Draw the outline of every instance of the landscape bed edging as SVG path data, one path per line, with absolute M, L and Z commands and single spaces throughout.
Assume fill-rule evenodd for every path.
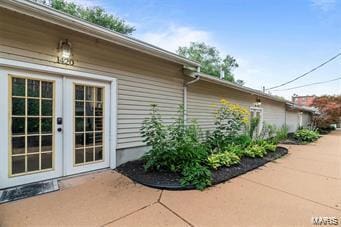
M 156 171 L 150 172 L 145 172 L 142 160 L 134 160 L 121 165 L 117 169 L 118 172 L 126 176 L 132 180 L 143 185 L 150 187 L 159 189 L 176 190 L 188 190 L 195 189 L 194 185 L 182 186 L 180 183 L 181 175 L 177 173 L 163 171 L 157 172 Z M 276 151 L 272 152 L 268 152 L 263 158 L 256 158 L 242 157 L 240 164 L 227 167 L 222 167 L 216 170 L 212 170 L 212 185 L 214 185 L 225 182 L 233 178 L 260 167 L 273 160 L 280 158 L 288 153 L 288 149 L 281 146 L 277 146 Z

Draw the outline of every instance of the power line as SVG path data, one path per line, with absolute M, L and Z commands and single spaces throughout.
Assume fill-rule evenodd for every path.
M 266 89 L 266 90 L 270 90 L 281 87 L 288 84 L 293 82 L 305 76 L 306 76 L 311 73 L 322 67 L 330 62 L 334 60 L 340 56 L 341 56 L 341 52 L 337 54 L 331 58 L 314 68 L 307 72 L 289 81 L 279 85 Z
M 318 82 L 308 84 L 300 86 L 293 87 L 285 89 L 273 90 L 274 91 L 284 91 L 291 90 L 304 87 L 316 85 L 320 84 L 329 83 L 334 81 L 341 80 L 341 77 L 340 77 L 330 80 Z

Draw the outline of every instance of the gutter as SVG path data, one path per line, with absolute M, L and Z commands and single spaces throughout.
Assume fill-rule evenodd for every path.
M 199 63 L 183 57 L 158 47 L 120 33 L 104 28 L 81 19 L 56 10 L 42 4 L 31 2 L 33 1 L 21 0 L 8 0 L 4 1 L 0 0 L 0 8 L 5 8 L 15 12 L 33 17 L 40 20 L 66 28 L 75 31 L 103 40 L 144 53 L 173 62 L 194 67 L 200 67 Z

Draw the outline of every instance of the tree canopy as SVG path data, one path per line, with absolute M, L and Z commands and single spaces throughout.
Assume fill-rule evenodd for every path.
M 226 55 L 225 58 L 222 58 L 218 49 L 215 47 L 210 46 L 203 42 L 191 42 L 189 47 L 184 46 L 177 49 L 177 53 L 182 56 L 201 63 L 201 70 L 202 72 L 216 77 L 220 77 L 220 70 L 224 71 L 224 79 L 233 82 L 243 85 L 245 83 L 241 80 L 235 80 L 234 76 L 232 71 L 239 66 L 235 58 L 229 55 Z
M 105 11 L 104 9 L 98 6 L 90 7 L 85 7 L 69 1 L 63 0 L 35 0 L 35 1 L 49 6 L 53 8 L 82 19 L 87 21 L 101 26 L 114 31 L 124 34 L 132 34 L 136 29 L 132 26 L 128 25 L 126 21 Z
M 327 127 L 331 124 L 338 123 L 340 119 L 341 115 L 341 95 L 336 96 L 336 95 L 332 96 L 324 95 L 326 96 L 322 96 L 315 98 L 312 105 L 317 108 L 318 108 L 321 114 L 315 117 L 314 120 L 315 124 L 319 127 L 323 128 Z

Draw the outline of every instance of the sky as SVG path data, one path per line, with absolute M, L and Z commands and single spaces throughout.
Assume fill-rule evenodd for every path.
M 341 0 L 213 0 L 209 1 L 204 0 L 99 0 L 76 0 L 76 2 L 89 6 L 101 6 L 109 12 L 122 18 L 137 29 L 132 36 L 173 52 L 180 46 L 188 45 L 192 41 L 202 41 L 219 49 L 222 55 L 228 54 L 236 58 L 240 67 L 234 71 L 235 78 L 246 81 L 245 86 L 260 89 L 264 86 L 268 88 L 288 81 L 306 72 L 337 54 L 341 52 Z M 341 55 L 340 57 L 313 73 L 280 89 L 284 89 L 341 77 Z M 341 94 L 341 79 L 330 83 L 285 91 L 272 91 L 272 94 L 283 96 L 288 99 L 294 94 L 305 95 Z

